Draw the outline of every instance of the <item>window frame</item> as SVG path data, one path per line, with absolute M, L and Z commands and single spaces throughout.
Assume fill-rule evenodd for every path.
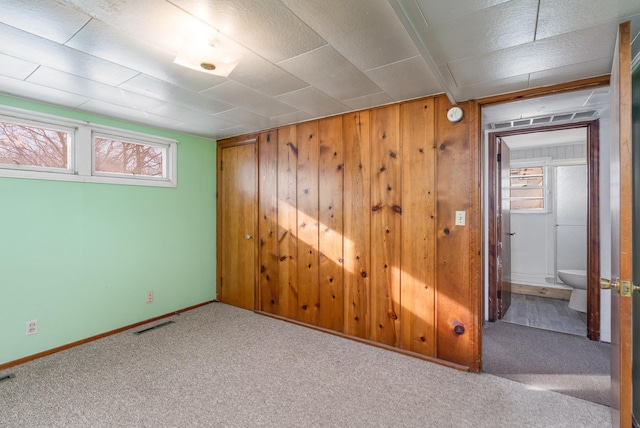
M 551 158 L 534 158 L 515 161 L 512 160 L 510 166 L 510 170 L 515 169 L 538 167 L 542 167 L 542 175 L 543 185 L 534 187 L 535 188 L 539 188 L 543 190 L 543 196 L 540 198 L 533 198 L 515 197 L 511 196 L 511 191 L 522 189 L 522 187 L 515 187 L 511 185 L 511 178 L 516 177 L 509 174 L 509 185 L 510 195 L 509 200 L 511 213 L 520 214 L 546 214 L 552 212 L 551 178 L 550 167 Z M 543 208 L 537 208 L 515 209 L 511 207 L 511 202 L 515 200 L 525 200 L 528 199 L 543 199 Z
M 76 143 L 76 138 L 77 128 L 69 124 L 59 123 L 53 123 L 50 121 L 35 120 L 31 118 L 23 118 L 0 111 L 0 122 L 41 129 L 66 132 L 68 136 L 67 147 L 67 168 L 45 167 L 43 166 L 0 163 L 0 168 L 21 171 L 27 171 L 46 172 L 62 174 L 73 174 L 76 168 L 76 160 L 74 155 Z
M 11 178 L 20 178 L 113 184 L 164 187 L 177 187 L 177 152 L 178 140 L 135 131 L 78 120 L 6 106 L 0 106 L 0 121 L 50 129 L 68 131 L 71 142 L 68 145 L 68 169 L 5 164 L 0 164 L 0 177 Z M 94 164 L 94 134 L 129 142 L 163 148 L 163 163 L 164 177 L 110 173 L 95 171 Z

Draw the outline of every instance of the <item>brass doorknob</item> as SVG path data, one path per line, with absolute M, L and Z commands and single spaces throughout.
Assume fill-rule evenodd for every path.
M 633 292 L 640 292 L 640 284 L 634 284 L 630 281 L 623 281 L 617 280 L 611 281 L 607 279 L 601 278 L 600 283 L 601 289 L 616 289 L 622 296 L 627 297 L 631 297 Z
M 600 281 L 600 288 L 605 290 L 610 289 L 615 289 L 619 291 L 620 289 L 620 285 L 619 280 L 611 281 L 609 279 L 601 278 Z

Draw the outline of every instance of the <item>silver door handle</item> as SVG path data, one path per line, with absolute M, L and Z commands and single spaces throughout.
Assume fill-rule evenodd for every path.
M 252 235 L 251 234 L 247 234 L 246 237 L 247 241 L 248 240 L 252 238 Z

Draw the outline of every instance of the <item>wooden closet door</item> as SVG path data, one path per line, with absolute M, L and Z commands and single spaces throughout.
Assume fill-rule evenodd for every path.
M 221 146 L 218 151 L 219 160 L 218 189 L 218 245 L 219 299 L 224 303 L 250 310 L 255 310 L 256 223 L 257 183 L 256 141 L 248 143 L 225 146 Z

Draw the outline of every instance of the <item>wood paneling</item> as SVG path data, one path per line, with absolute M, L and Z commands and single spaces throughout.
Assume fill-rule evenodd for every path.
M 278 314 L 284 317 L 297 319 L 298 288 L 297 267 L 297 210 L 296 206 L 297 188 L 297 168 L 298 152 L 295 125 L 278 129 L 278 182 L 277 186 L 278 204 Z
M 468 120 L 456 123 L 447 122 L 447 111 L 451 106 L 446 98 L 440 97 L 436 100 L 437 176 L 436 197 L 437 209 L 436 220 L 437 238 L 436 296 L 437 316 L 437 332 L 436 357 L 468 366 L 471 362 L 472 326 L 473 326 L 469 276 L 469 229 L 465 226 L 455 226 L 455 211 L 462 210 L 470 213 L 471 173 L 469 130 Z M 458 105 L 468 114 L 469 102 Z
M 371 163 L 372 167 L 371 188 L 371 306 L 371 340 L 400 347 L 400 271 L 401 217 L 402 209 L 401 194 L 401 155 L 399 124 L 400 109 L 398 105 L 373 110 L 371 114 Z
M 277 132 L 266 132 L 259 135 L 259 190 L 260 194 L 258 226 L 259 230 L 259 309 L 273 314 L 278 314 L 278 292 L 279 288 L 278 275 L 278 178 L 278 147 Z
M 345 115 L 343 119 L 345 154 L 344 205 L 344 296 L 344 333 L 366 339 L 370 337 L 369 303 L 370 289 L 370 212 L 371 202 L 370 135 L 369 110 Z
M 298 274 L 298 320 L 308 324 L 317 325 L 319 314 L 319 220 L 319 190 L 318 185 L 319 157 L 318 122 L 314 121 L 298 125 L 297 134 L 298 159 L 297 178 Z
M 401 300 L 402 308 L 400 317 L 402 333 L 402 348 L 430 356 L 435 356 L 435 214 L 435 190 L 434 99 L 426 99 L 402 105 L 403 182 L 402 195 L 402 230 L 411 233 L 403 233 L 402 246 Z
M 325 328 L 337 331 L 343 331 L 344 320 L 343 295 L 343 231 L 344 153 L 342 127 L 342 117 L 338 116 L 319 121 L 319 175 L 320 179 L 319 184 L 319 256 L 320 260 L 319 271 L 319 326 Z
M 480 174 L 478 142 L 470 143 L 470 136 L 477 136 L 477 109 L 473 102 L 461 105 L 469 115 L 456 125 L 446 121 L 446 111 L 450 105 L 444 95 L 282 127 L 260 135 L 260 301 L 265 313 L 341 334 L 436 361 L 447 361 L 451 365 L 479 370 L 480 282 Z M 468 226 L 454 226 L 455 210 L 467 211 Z M 277 243 L 272 240 L 273 230 L 277 230 Z

